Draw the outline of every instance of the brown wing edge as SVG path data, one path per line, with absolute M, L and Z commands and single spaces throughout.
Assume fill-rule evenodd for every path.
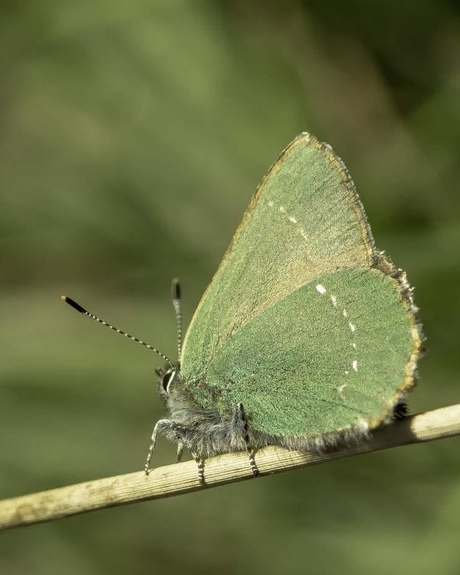
M 406 272 L 401 269 L 396 267 L 387 255 L 382 251 L 376 253 L 374 257 L 374 262 L 372 267 L 379 270 L 383 273 L 391 278 L 395 284 L 399 293 L 400 299 L 406 310 L 408 322 L 411 330 L 412 342 L 412 347 L 405 368 L 401 383 L 397 390 L 387 403 L 386 410 L 382 413 L 380 417 L 375 418 L 369 422 L 369 428 L 373 429 L 382 424 L 390 422 L 394 419 L 394 410 L 398 403 L 404 398 L 405 394 L 413 388 L 418 383 L 418 374 L 417 365 L 419 360 L 423 357 L 425 350 L 424 342 L 425 338 L 419 316 L 419 309 L 415 304 L 413 296 L 414 288 L 411 287 L 407 279 Z

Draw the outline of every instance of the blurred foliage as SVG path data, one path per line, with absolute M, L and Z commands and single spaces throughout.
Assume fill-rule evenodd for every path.
M 260 178 L 283 147 L 303 129 L 332 144 L 346 162 L 356 182 L 378 244 L 409 274 L 424 323 L 429 351 L 420 368 L 421 383 L 410 398 L 412 411 L 458 402 L 460 299 L 459 153 L 460 149 L 460 13 L 457 3 L 445 0 L 344 2 L 299 1 L 275 2 L 149 0 L 46 1 L 39 3 L 5 1 L 0 6 L 0 250 L 1 272 L 0 497 L 8 497 L 142 468 L 151 428 L 163 411 L 153 382 L 156 357 L 93 325 L 59 303 L 61 292 L 76 298 L 100 316 L 154 344 L 174 358 L 175 328 L 169 296 L 169 280 L 177 274 L 183 281 L 185 315 L 188 320 L 223 253 Z M 460 510 L 458 439 L 373 455 L 173 499 L 115 509 L 5 533 L 0 537 L 0 574 L 196 573 L 353 573 L 458 574 L 460 567 L 458 536 Z M 174 461 L 175 448 L 163 440 L 155 454 L 156 466 Z

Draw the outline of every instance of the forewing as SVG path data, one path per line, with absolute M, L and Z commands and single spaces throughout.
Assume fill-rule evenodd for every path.
M 282 153 L 262 181 L 211 283 L 203 296 L 190 325 L 184 343 L 181 361 L 183 376 L 191 383 L 205 377 L 210 362 L 222 347 L 250 321 L 302 286 L 329 272 L 341 269 L 371 266 L 375 252 L 373 241 L 362 206 L 344 165 L 329 147 L 307 133 L 297 137 Z

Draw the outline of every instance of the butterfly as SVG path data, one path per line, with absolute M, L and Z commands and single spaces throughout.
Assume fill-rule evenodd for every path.
M 217 454 L 246 450 L 254 476 L 259 475 L 254 453 L 267 444 L 299 450 L 321 450 L 338 444 L 364 440 L 372 430 L 404 414 L 406 393 L 415 385 L 418 360 L 422 352 L 423 333 L 406 273 L 397 267 L 375 245 L 365 213 L 348 170 L 330 146 L 303 132 L 286 147 L 262 180 L 219 267 L 196 310 L 179 351 L 178 362 L 172 362 L 155 349 L 166 361 L 166 367 L 157 371 L 159 390 L 169 415 L 155 424 L 145 466 L 147 472 L 159 433 L 177 444 L 179 458 L 186 447 L 198 463 L 198 479 L 204 484 L 204 460 Z M 181 318 L 179 282 L 173 282 L 173 297 L 177 318 Z M 65 301 L 101 322 L 68 297 Z

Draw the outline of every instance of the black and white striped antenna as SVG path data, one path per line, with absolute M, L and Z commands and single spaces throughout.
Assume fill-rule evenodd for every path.
M 181 289 L 179 280 L 176 277 L 172 282 L 171 290 L 172 294 L 172 302 L 174 307 L 176 319 L 177 347 L 178 357 L 180 360 L 182 349 L 182 322 L 181 299 Z
M 60 299 L 69 305 L 78 312 L 86 316 L 135 342 L 140 344 L 159 355 L 164 360 L 168 363 L 171 369 L 174 369 L 174 363 L 164 354 L 160 350 L 141 340 L 106 322 L 87 310 L 73 299 L 63 294 Z M 172 287 L 173 303 L 176 315 L 178 346 L 179 357 L 180 356 L 182 337 L 182 318 L 180 300 L 180 286 L 179 282 L 176 278 L 172 283 Z

